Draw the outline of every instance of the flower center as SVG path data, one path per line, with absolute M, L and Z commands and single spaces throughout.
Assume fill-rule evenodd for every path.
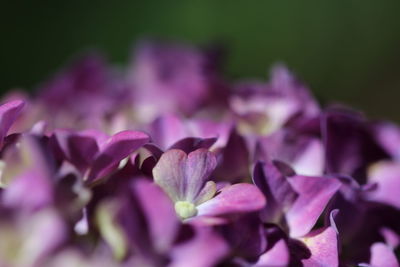
M 191 203 L 186 201 L 177 201 L 175 204 L 175 210 L 178 215 L 183 219 L 189 218 L 194 216 L 197 214 L 197 210 L 194 204 Z

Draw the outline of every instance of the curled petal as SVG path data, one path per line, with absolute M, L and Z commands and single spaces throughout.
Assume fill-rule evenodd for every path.
M 141 132 L 127 130 L 118 133 L 114 135 L 100 148 L 100 152 L 96 156 L 91 166 L 90 171 L 88 175 L 88 181 L 92 182 L 93 181 L 102 177 L 110 173 L 115 166 L 119 164 L 120 161 L 128 156 L 133 152 L 145 144 L 149 141 L 149 136 Z

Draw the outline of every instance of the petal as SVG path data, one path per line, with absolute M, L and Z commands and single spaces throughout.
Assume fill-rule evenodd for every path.
M 169 267 L 184 267 L 188 266 L 188 262 L 191 267 L 199 267 L 216 266 L 218 262 L 226 256 L 228 252 L 228 246 L 222 238 L 214 232 L 213 232 L 212 228 L 202 227 L 195 227 L 195 236 L 188 241 L 174 247 L 171 252 L 171 258 L 172 260 Z
M 292 187 L 285 176 L 281 172 L 275 164 L 270 162 L 258 162 L 254 169 L 253 180 L 255 185 L 261 190 L 268 201 L 265 209 L 263 212 L 263 220 L 266 222 L 279 222 L 281 217 L 290 207 L 297 197 L 298 194 L 292 189 Z
M 383 243 L 374 243 L 371 247 L 371 254 L 370 265 L 374 267 L 397 267 L 399 266 L 399 262 L 397 261 L 396 256 L 392 249 L 390 247 Z
M 208 149 L 216 142 L 217 138 L 206 138 L 204 139 L 200 138 L 188 137 L 183 139 L 182 139 L 173 144 L 169 149 L 178 149 L 182 150 L 186 153 L 189 153 L 196 150 L 201 148 L 206 149 Z
M 88 181 L 92 182 L 107 175 L 118 165 L 120 161 L 128 156 L 133 152 L 145 144 L 149 141 L 149 136 L 141 132 L 127 130 L 118 133 L 112 136 L 100 149 L 100 151 L 92 163 L 90 171 L 88 175 Z
M 217 186 L 215 182 L 213 181 L 207 181 L 205 185 L 198 195 L 195 200 L 195 205 L 199 205 L 206 201 L 210 200 L 216 193 L 217 191 Z
M 262 209 L 266 205 L 266 200 L 264 196 L 259 189 L 255 185 L 245 183 L 241 183 L 237 184 L 223 188 L 215 197 L 210 200 L 205 202 L 197 207 L 198 211 L 198 215 L 214 216 L 257 211 Z
M 35 137 L 27 135 L 23 135 L 19 141 L 20 146 L 17 146 L 17 151 L 9 151 L 12 152 L 17 153 L 18 161 L 11 161 L 15 155 L 10 155 L 10 160 L 7 156 L 5 159 L 6 165 L 3 175 L 7 180 L 8 184 L 2 196 L 5 205 L 13 207 L 25 208 L 29 210 L 36 210 L 44 207 L 52 203 L 54 190 L 52 182 L 54 173 L 53 172 L 54 166 L 49 162 L 48 157 L 40 143 Z M 11 146 L 9 149 L 13 149 Z
M 286 242 L 282 239 L 275 243 L 273 247 L 261 255 L 259 259 L 254 266 L 254 267 L 275 266 L 287 266 L 289 263 L 289 250 Z
M 378 123 L 372 126 L 372 129 L 375 137 L 378 143 L 393 157 L 399 160 L 400 156 L 400 152 L 396 144 L 400 144 L 400 128 L 396 125 L 392 123 L 388 122 L 381 122 L 383 123 Z
M 133 193 L 137 195 L 139 201 L 148 225 L 149 234 L 155 248 L 159 253 L 163 253 L 167 251 L 175 240 L 180 224 L 175 212 L 173 204 L 166 194 L 156 185 L 145 179 L 140 179 L 135 182 L 133 186 Z
M 4 138 L 6 137 L 7 133 L 12 125 L 19 115 L 25 104 L 23 101 L 19 100 L 15 100 L 6 103 L 0 106 L 0 148 L 2 147 Z
M 367 198 L 370 200 L 379 202 L 387 204 L 395 207 L 400 209 L 400 194 L 399 196 L 400 188 L 400 164 L 396 162 L 382 161 L 372 165 L 368 171 L 368 182 L 377 184 L 377 189 L 373 190 L 367 194 Z
M 300 239 L 306 244 L 311 253 L 311 257 L 307 259 L 302 260 L 304 267 L 308 267 L 325 266 L 334 267 L 338 266 L 338 245 L 337 234 L 336 230 L 332 227 L 328 227 L 322 231 L 318 231 L 311 233 L 305 237 Z
M 188 155 L 185 174 L 185 200 L 194 203 L 197 197 L 205 184 L 211 173 L 215 169 L 217 162 L 214 154 L 206 149 L 199 149 L 192 152 Z
M 286 214 L 286 218 L 290 231 L 290 237 L 299 237 L 308 233 L 314 225 L 332 196 L 337 192 L 341 185 L 341 184 L 337 179 L 324 177 L 293 176 L 295 177 L 288 178 L 293 188 L 299 195 L 298 197 Z
M 341 109 L 331 109 L 323 114 L 321 130 L 322 136 L 324 142 L 326 155 L 326 169 L 328 173 L 335 173 L 354 176 L 360 183 L 364 183 L 364 176 L 357 177 L 357 174 L 362 173 L 368 165 L 387 156 L 386 152 L 376 143 L 364 117 L 357 113 Z
M 212 153 L 205 149 L 199 149 L 192 152 L 188 155 L 182 150 L 172 149 L 163 154 L 153 170 L 154 181 L 161 186 L 174 202 L 178 200 L 186 201 L 194 203 L 199 194 L 216 165 L 216 158 Z
M 177 116 L 172 115 L 168 114 L 169 115 L 163 115 L 154 120 L 151 124 L 149 131 L 153 142 L 164 150 L 168 148 L 179 140 L 188 137 L 186 129 L 182 119 Z
M 99 145 L 94 136 L 80 132 L 74 132 L 66 130 L 56 129 L 52 137 L 52 144 L 54 145 L 54 149 L 59 150 L 62 154 L 62 158 L 70 162 L 79 170 L 83 173 L 88 169 L 94 158 L 99 151 Z
M 311 139 L 307 145 L 301 153 L 297 156 L 292 165 L 297 174 L 312 176 L 322 175 L 323 173 L 325 161 L 324 158 L 324 149 L 321 141 L 317 139 Z
M 187 157 L 186 153 L 180 150 L 168 150 L 167 152 L 163 153 L 156 165 L 153 169 L 153 174 L 154 180 L 168 195 L 171 199 L 175 202 L 179 200 L 184 200 L 183 183 L 185 176 L 185 169 Z

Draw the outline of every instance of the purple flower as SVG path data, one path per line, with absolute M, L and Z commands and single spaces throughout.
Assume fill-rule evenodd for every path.
M 154 181 L 165 191 L 174 203 L 176 212 L 183 220 L 198 215 L 211 216 L 215 216 L 233 213 L 250 212 L 259 210 L 265 206 L 265 199 L 259 191 L 254 185 L 244 183 L 231 185 L 218 190 L 215 182 L 209 179 L 210 175 L 215 168 L 217 163 L 214 155 L 210 152 L 204 149 L 199 149 L 188 154 L 180 150 L 170 150 L 164 153 L 153 170 Z

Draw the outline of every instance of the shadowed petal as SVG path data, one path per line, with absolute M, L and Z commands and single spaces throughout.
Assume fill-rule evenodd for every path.
M 104 144 L 100 147 L 100 151 L 92 163 L 90 171 L 88 175 L 88 181 L 92 182 L 93 181 L 102 177 L 110 173 L 120 161 L 145 144 L 149 141 L 149 136 L 141 132 L 127 130 L 118 133 L 114 135 Z
M 188 154 L 185 176 L 185 195 L 187 201 L 194 202 L 204 185 L 211 173 L 215 168 L 217 163 L 214 155 L 206 149 L 199 149 Z
M 24 106 L 25 105 L 23 101 L 19 100 L 15 100 L 6 103 L 0 106 L 0 148 L 1 148 L 3 144 L 3 140 L 6 136 L 8 131 L 13 123 L 17 118 Z
M 141 179 L 134 183 L 133 190 L 137 196 L 147 221 L 149 229 L 149 234 L 155 248 L 159 253 L 165 252 L 169 249 L 176 236 L 180 223 L 176 215 L 172 202 L 164 192 L 156 185 L 147 180 Z
M 400 164 L 396 162 L 383 161 L 375 164 L 370 167 L 368 172 L 369 176 L 368 182 L 377 184 L 377 189 L 373 190 L 367 194 L 368 199 L 371 200 L 391 205 L 399 209 L 400 209 L 400 198 L 399 194 L 400 190 Z

